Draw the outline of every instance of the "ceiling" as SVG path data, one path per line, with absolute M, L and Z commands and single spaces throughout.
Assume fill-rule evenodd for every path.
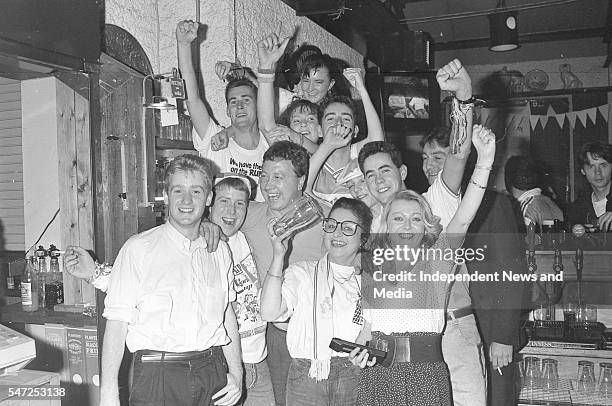
M 496 9 L 497 0 L 439 0 L 403 1 L 385 1 L 395 15 L 401 6 L 401 14 L 398 19 L 409 29 L 429 32 L 436 42 L 436 49 L 441 50 L 479 47 L 488 45 L 489 35 L 489 25 L 486 15 Z M 510 9 L 518 9 L 517 20 L 521 43 L 536 42 L 594 37 L 603 37 L 606 31 L 606 21 L 608 10 L 608 0 L 506 0 L 505 5 Z M 480 15 L 464 17 L 478 12 Z M 392 7 L 395 2 L 399 7 Z
M 435 51 L 481 48 L 489 46 L 489 25 L 487 15 L 496 9 L 498 0 L 282 0 L 296 10 L 296 15 L 305 15 L 332 33 L 376 63 L 376 59 L 371 57 L 373 47 L 389 46 L 389 41 L 397 41 L 396 46 L 401 47 L 403 41 L 395 39 L 392 34 L 403 30 L 428 32 L 435 40 Z M 608 50 L 612 31 L 612 17 L 608 0 L 505 0 L 506 8 L 518 10 L 518 19 L 519 40 L 521 44 L 584 39 L 588 38 L 608 43 Z M 345 10 L 339 15 L 335 10 Z

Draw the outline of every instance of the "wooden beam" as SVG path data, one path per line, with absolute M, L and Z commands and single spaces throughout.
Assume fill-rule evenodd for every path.
M 605 27 L 591 28 L 572 30 L 566 30 L 549 32 L 533 33 L 519 34 L 519 44 L 555 41 L 559 41 L 577 39 L 603 37 L 606 31 Z M 436 42 L 436 51 L 441 51 L 487 47 L 490 45 L 490 40 L 487 36 L 486 38 L 477 38 L 473 39 L 444 42 Z

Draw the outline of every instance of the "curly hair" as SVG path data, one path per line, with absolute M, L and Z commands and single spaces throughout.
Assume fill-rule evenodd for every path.
M 269 149 L 263 154 L 263 162 L 270 161 L 278 161 L 287 160 L 291 162 L 295 173 L 298 178 L 308 174 L 309 164 L 309 155 L 306 149 L 290 141 L 278 141 L 271 145 Z
M 351 96 L 350 87 L 342 72 L 340 64 L 345 64 L 343 61 L 337 60 L 326 54 L 311 54 L 304 59 L 300 67 L 299 74 L 300 79 L 307 78 L 312 74 L 312 72 L 324 67 L 328 70 L 330 79 L 334 80 L 334 84 L 328 92 L 328 96 L 340 95 L 349 97 Z
M 213 178 L 219 170 L 215 163 L 207 159 L 191 154 L 185 154 L 175 158 L 166 166 L 164 176 L 164 188 L 166 192 L 168 192 L 169 180 L 177 171 L 192 172 L 201 172 L 204 176 L 205 184 L 205 188 L 210 191 L 212 187 Z
M 365 174 L 364 167 L 364 163 L 367 158 L 372 155 L 379 153 L 384 153 L 389 155 L 394 165 L 399 168 L 403 165 L 401 153 L 397 147 L 393 144 L 389 142 L 385 141 L 374 141 L 365 144 L 360 151 L 358 157 L 358 162 L 360 170 Z
M 397 201 L 416 202 L 419 206 L 423 215 L 423 220 L 425 227 L 425 232 L 421 244 L 426 248 L 431 247 L 437 240 L 443 227 L 440 223 L 440 218 L 434 215 L 429 204 L 421 194 L 411 190 L 405 190 L 398 193 L 384 208 L 382 216 L 382 221 L 374 241 L 375 246 L 390 246 L 387 223 L 392 204 Z
M 370 230 L 373 218 L 373 216 L 368 206 L 360 200 L 345 197 L 341 197 L 335 202 L 330 211 L 330 217 L 333 211 L 340 208 L 348 210 L 357 217 L 359 224 L 362 228 L 361 238 L 362 248 L 366 245 L 370 235 Z

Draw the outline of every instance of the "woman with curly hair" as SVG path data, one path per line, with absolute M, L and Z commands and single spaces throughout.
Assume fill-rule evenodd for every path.
M 464 198 L 443 234 L 438 217 L 434 216 L 428 203 L 421 195 L 412 191 L 400 191 L 385 207 L 379 233 L 374 239 L 372 262 L 363 281 L 364 316 L 367 328 L 372 332 L 370 346 L 389 351 L 382 365 L 374 365 L 375 360 L 368 361 L 367 351 L 353 351 L 349 357 L 355 364 L 365 368 L 359 383 L 358 405 L 380 406 L 397 405 L 431 406 L 451 405 L 451 394 L 448 369 L 442 357 L 441 336 L 445 323 L 445 305 L 449 284 L 442 278 L 442 282 L 432 282 L 430 276 L 451 274 L 455 267 L 454 251 L 461 247 L 468 228 L 481 202 L 495 155 L 495 140 L 491 131 L 476 133 L 471 139 L 478 152 L 478 161 Z M 381 291 L 395 294 L 389 295 L 380 295 Z

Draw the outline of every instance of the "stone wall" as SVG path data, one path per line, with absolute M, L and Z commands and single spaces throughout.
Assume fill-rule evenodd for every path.
M 256 42 L 275 29 L 282 20 L 283 33 L 289 34 L 298 26 L 295 44 L 306 42 L 317 44 L 324 52 L 347 61 L 350 65 L 362 67 L 363 56 L 305 17 L 295 17 L 295 11 L 279 0 L 199 0 L 200 10 L 200 23 L 207 25 L 206 36 L 200 47 L 200 60 L 206 95 L 215 117 L 222 124 L 229 124 L 225 111 L 224 84 L 214 75 L 214 65 L 217 60 L 227 60 L 234 61 L 236 57 L 245 65 L 257 67 Z M 185 19 L 196 20 L 196 0 L 106 0 L 106 23 L 117 25 L 127 30 L 140 42 L 148 56 L 156 73 L 168 72 L 177 65 L 176 51 L 175 28 L 178 21 Z

